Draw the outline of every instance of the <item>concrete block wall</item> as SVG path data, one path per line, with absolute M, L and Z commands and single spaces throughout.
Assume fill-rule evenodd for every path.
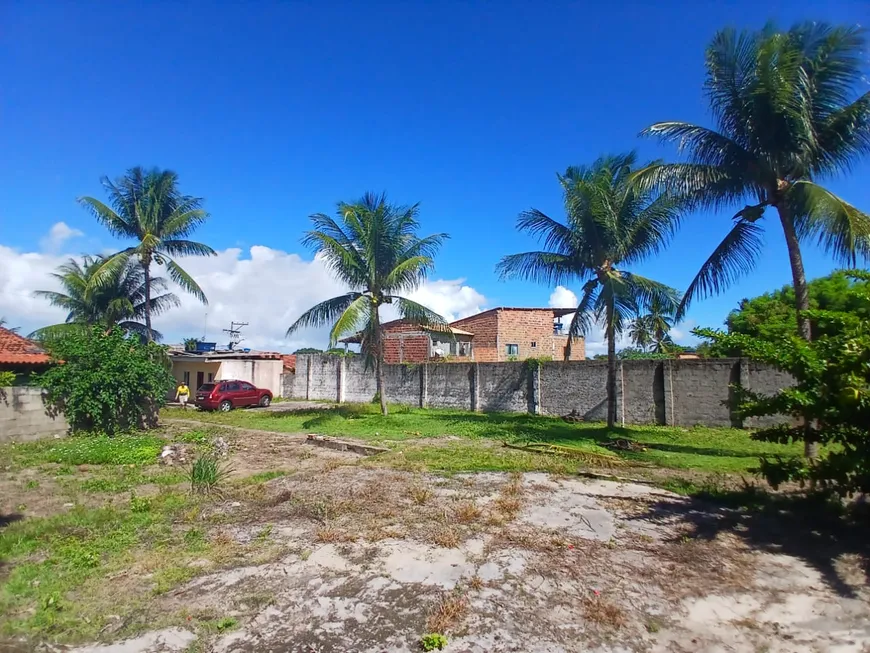
M 47 412 L 42 400 L 42 393 L 40 388 L 28 387 L 8 387 L 0 389 L 0 443 L 29 441 L 49 437 L 65 435 L 68 429 L 67 423 L 63 416 L 51 417 Z
M 532 365 L 522 362 L 488 363 L 430 363 L 411 365 L 387 365 L 384 372 L 389 401 L 415 406 L 486 411 L 525 412 L 549 415 L 565 415 L 574 411 L 588 421 L 606 420 L 607 361 L 571 361 Z M 732 411 L 733 397 L 732 384 L 741 383 L 755 392 L 770 393 L 790 384 L 790 376 L 777 370 L 741 359 L 703 359 L 679 361 L 619 361 L 617 368 L 617 419 L 623 424 L 663 424 L 685 426 L 758 426 L 784 421 L 774 417 L 761 420 L 742 420 Z M 376 382 L 374 370 L 365 370 L 361 359 L 300 354 L 292 383 L 284 382 L 292 397 L 368 403 L 375 396 Z

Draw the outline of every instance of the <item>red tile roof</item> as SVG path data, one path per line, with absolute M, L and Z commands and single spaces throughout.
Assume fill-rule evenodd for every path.
M 40 365 L 49 363 L 51 359 L 36 343 L 21 336 L 5 328 L 0 327 L 0 364 Z
M 288 355 L 282 355 L 283 362 L 283 366 L 285 370 L 295 370 L 296 364 L 296 355 L 292 354 Z

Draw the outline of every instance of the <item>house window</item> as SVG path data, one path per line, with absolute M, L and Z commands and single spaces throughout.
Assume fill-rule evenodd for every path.
M 518 356 L 519 352 L 518 344 L 506 344 L 506 356 Z
M 213 373 L 209 372 L 207 376 L 209 384 L 210 383 L 213 381 Z
M 531 341 L 530 345 L 532 349 L 538 348 L 537 347 L 537 342 L 535 341 Z
M 189 386 L 190 382 L 190 373 L 189 371 L 185 371 L 184 373 L 183 371 L 183 382 L 184 384 Z

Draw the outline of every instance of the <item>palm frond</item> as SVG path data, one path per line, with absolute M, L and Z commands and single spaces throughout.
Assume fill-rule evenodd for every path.
M 801 237 L 816 236 L 821 247 L 830 253 L 844 265 L 855 268 L 859 257 L 870 258 L 870 217 L 828 190 L 809 181 L 800 181 L 795 183 L 789 193 L 788 200 L 794 215 L 797 229 Z
M 567 255 L 540 251 L 509 255 L 503 257 L 497 265 L 496 270 L 501 280 L 521 278 L 551 286 L 563 284 L 573 278 L 579 277 L 582 272 L 577 267 L 572 259 Z
M 569 227 L 551 218 L 537 209 L 531 209 L 521 213 L 517 220 L 517 230 L 527 233 L 540 241 L 545 249 L 560 253 L 567 253 L 571 251 L 573 246 L 574 235 Z
M 136 237 L 137 233 L 137 227 L 128 216 L 119 215 L 111 208 L 99 200 L 95 198 L 87 196 L 77 197 L 77 202 L 92 214 L 100 224 L 107 228 L 112 234 L 121 237 Z
M 167 272 L 170 278 L 183 289 L 194 296 L 202 303 L 208 305 L 207 297 L 195 280 L 174 260 L 168 259 L 165 264 Z
M 685 292 L 676 313 L 677 319 L 681 319 L 692 301 L 697 297 L 706 297 L 721 292 L 741 277 L 749 273 L 754 267 L 761 253 L 762 245 L 761 237 L 763 230 L 753 222 L 739 220 L 705 262 Z
M 370 297 L 364 295 L 360 295 L 349 304 L 343 311 L 335 322 L 330 332 L 330 339 L 329 346 L 333 348 L 343 336 L 358 330 L 363 322 L 370 318 L 372 311 L 377 310 L 373 305 Z
M 389 298 L 397 307 L 402 318 L 422 326 L 447 328 L 447 322 L 444 317 L 419 303 L 403 297 L 393 296 Z
M 591 312 L 595 304 L 599 283 L 597 279 L 591 279 L 584 284 L 581 298 L 569 324 L 567 335 L 567 340 L 563 355 L 565 361 L 570 360 L 574 340 L 586 335 L 592 327 L 594 323 Z
M 163 240 L 156 246 L 156 251 L 160 253 L 165 253 L 171 256 L 216 256 L 217 254 L 212 248 L 204 244 L 195 241 L 172 239 Z
M 294 332 L 301 328 L 318 327 L 333 323 L 338 319 L 341 315 L 354 301 L 363 296 L 360 292 L 352 292 L 325 301 L 316 305 L 301 315 L 287 330 L 285 336 L 289 338 Z

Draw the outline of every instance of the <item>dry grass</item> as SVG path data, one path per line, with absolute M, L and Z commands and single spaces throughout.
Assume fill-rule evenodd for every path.
M 432 490 L 429 487 L 414 485 L 410 489 L 411 498 L 416 505 L 424 505 L 432 498 L 433 494 Z
M 617 630 L 624 626 L 627 620 L 624 611 L 619 607 L 607 601 L 597 594 L 592 597 L 587 596 L 582 599 L 581 604 L 584 616 L 587 620 L 602 627 L 613 630 Z
M 230 545 L 235 543 L 235 539 L 232 534 L 228 530 L 221 529 L 214 534 L 211 539 L 212 543 L 218 546 L 223 546 Z
M 457 522 L 465 524 L 471 523 L 476 521 L 482 516 L 482 512 L 472 501 L 465 501 L 456 506 L 452 511 L 453 517 Z
M 483 581 L 479 575 L 475 574 L 469 581 L 469 588 L 475 591 L 479 591 L 484 585 Z
M 346 531 L 329 526 L 323 526 L 315 530 L 315 540 L 322 543 L 341 543 L 354 542 L 357 540 L 357 536 Z
M 444 527 L 435 532 L 433 538 L 433 542 L 437 545 L 446 548 L 453 548 L 458 547 L 460 540 L 458 533 L 453 529 L 448 527 Z
M 464 595 L 459 592 L 456 591 L 444 594 L 434 608 L 429 614 L 426 621 L 426 631 L 430 632 L 442 634 L 454 631 L 467 614 L 468 610 L 468 603 Z
M 517 517 L 522 508 L 522 502 L 519 498 L 506 496 L 499 496 L 494 502 L 495 507 L 496 509 L 506 521 L 512 521 Z

